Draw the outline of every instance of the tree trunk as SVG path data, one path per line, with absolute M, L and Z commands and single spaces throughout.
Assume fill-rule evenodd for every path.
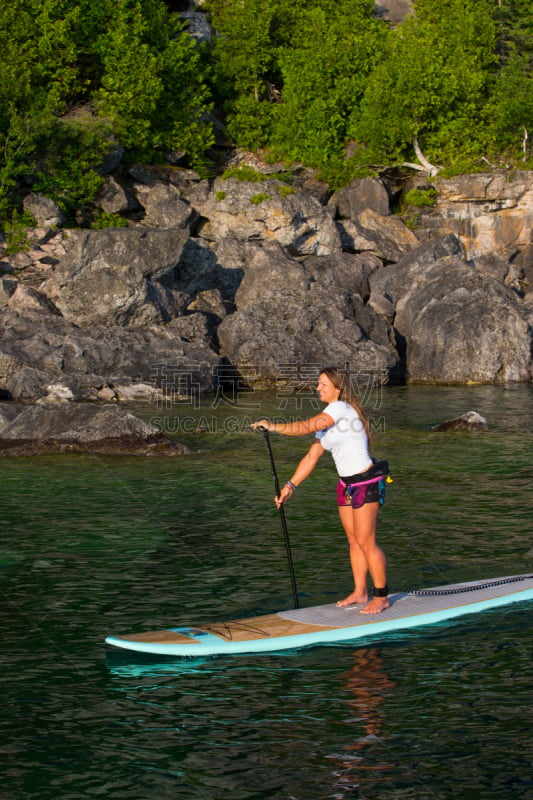
M 415 152 L 420 164 L 416 164 L 411 162 L 404 162 L 403 166 L 409 167 L 417 170 L 426 172 L 431 177 L 437 175 L 441 168 L 432 164 L 424 156 L 419 145 L 417 137 L 414 137 L 413 141 L 413 145 Z

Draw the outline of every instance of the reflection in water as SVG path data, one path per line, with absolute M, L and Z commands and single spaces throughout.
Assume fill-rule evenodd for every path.
M 384 698 L 396 685 L 386 672 L 383 660 L 377 647 L 369 647 L 356 649 L 353 654 L 354 665 L 338 678 L 344 681 L 351 697 L 346 703 L 354 713 L 349 721 L 357 725 L 357 731 L 364 730 L 364 735 L 360 735 L 351 743 L 345 746 L 345 753 L 337 753 L 329 757 L 335 765 L 333 786 L 336 790 L 335 798 L 354 797 L 351 793 L 363 784 L 374 783 L 370 771 L 376 772 L 380 782 L 384 780 L 384 771 L 392 770 L 395 765 L 384 763 L 366 763 L 365 752 L 367 748 L 383 740 L 380 735 L 384 717 L 379 711 L 379 706 Z
M 194 658 L 176 658 L 114 650 L 106 652 L 105 658 L 107 667 L 111 675 L 118 677 L 153 677 L 166 674 L 177 675 L 196 672 L 210 660 L 206 657 Z

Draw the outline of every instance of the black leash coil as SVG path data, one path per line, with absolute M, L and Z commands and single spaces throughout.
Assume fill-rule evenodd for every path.
M 419 596 L 439 596 L 465 593 L 490 588 L 497 586 L 533 579 L 533 575 L 523 575 L 521 576 L 515 576 L 498 580 L 490 581 L 483 583 L 455 588 L 409 590 L 408 594 Z

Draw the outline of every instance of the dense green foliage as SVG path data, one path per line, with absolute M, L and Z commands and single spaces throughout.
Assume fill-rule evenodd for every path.
M 495 59 L 495 33 L 490 11 L 491 0 L 440 0 L 439 6 L 432 0 L 418 0 L 416 16 L 408 17 L 394 36 L 390 36 L 383 60 L 370 77 L 358 117 L 353 122 L 352 135 L 393 159 L 400 158 L 416 135 L 424 144 L 424 149 L 431 158 L 449 160 L 458 150 L 465 157 L 473 147 L 475 155 L 479 142 L 475 134 Z
M 329 180 L 338 184 L 362 170 L 415 159 L 412 145 L 416 136 L 424 155 L 434 163 L 457 171 L 488 167 L 487 163 L 531 166 L 530 149 L 533 127 L 533 11 L 529 0 L 415 0 L 415 13 L 395 28 L 374 16 L 374 0 L 239 0 L 208 0 L 202 6 L 217 33 L 210 45 L 198 45 L 165 0 L 0 0 L 0 219 L 9 220 L 27 191 L 43 190 L 71 213 L 92 201 L 101 182 L 97 167 L 108 153 L 118 147 L 124 148 L 124 161 L 162 159 L 167 151 L 184 151 L 191 166 L 204 166 L 214 141 L 213 106 L 223 121 L 227 138 L 246 149 L 262 148 L 267 158 L 321 167 Z
M 500 7 L 491 0 L 417 0 L 416 15 L 408 18 L 389 40 L 382 62 L 371 75 L 358 117 L 353 120 L 352 135 L 368 144 L 374 151 L 391 159 L 399 159 L 407 154 L 414 137 L 418 137 L 426 154 L 438 163 L 451 163 L 457 159 L 469 163 L 484 155 L 494 159 L 508 146 L 516 145 L 521 127 L 532 123 L 531 105 L 522 104 L 522 113 L 517 113 L 517 104 L 505 93 L 514 85 L 523 94 L 531 93 L 531 72 L 524 60 L 523 52 L 511 47 L 509 56 L 500 61 L 498 50 L 508 51 L 510 40 L 504 20 L 496 12 Z
M 228 114 L 228 132 L 242 147 L 268 146 L 279 157 L 322 166 L 342 150 L 347 134 L 348 119 L 360 101 L 370 72 L 387 34 L 387 27 L 372 17 L 373 0 L 293 0 L 290 6 L 283 0 L 245 0 L 238 2 L 212 0 L 208 5 L 216 28 L 221 34 L 214 49 L 215 82 Z
M 333 158 L 341 156 L 348 134 L 349 120 L 360 104 L 370 73 L 384 42 L 386 28 L 372 17 L 373 3 L 366 0 L 329 0 L 313 6 L 310 2 L 302 13 L 299 28 L 295 33 L 291 47 L 284 48 L 280 53 L 280 65 L 283 83 L 282 103 L 276 106 L 277 113 L 270 144 L 282 157 L 324 167 Z
M 206 118 L 211 108 L 202 53 L 183 28 L 178 15 L 170 13 L 162 0 L 84 0 L 74 3 L 63 0 L 0 0 L 2 24 L 0 31 L 0 147 L 0 214 L 6 214 L 25 190 L 42 190 L 59 202 L 68 213 L 93 198 L 101 181 L 95 168 L 110 151 L 119 145 L 126 148 L 129 158 L 159 159 L 165 150 L 186 150 L 193 164 L 204 160 L 205 151 L 213 141 L 212 129 Z
M 322 167 L 329 179 L 343 181 L 361 167 L 414 160 L 413 141 L 416 136 L 424 153 L 438 164 L 473 169 L 486 162 L 527 164 L 524 136 L 533 126 L 532 92 L 533 14 L 529 0 L 416 0 L 415 13 L 394 29 L 373 16 L 374 3 L 363 0 L 294 0 L 287 12 L 284 0 L 210 0 L 208 7 L 220 36 L 216 41 L 213 54 L 215 84 L 226 109 L 228 130 L 237 144 L 247 148 L 265 147 L 273 159 L 282 158 Z M 348 142 L 358 145 L 352 158 L 342 158 Z

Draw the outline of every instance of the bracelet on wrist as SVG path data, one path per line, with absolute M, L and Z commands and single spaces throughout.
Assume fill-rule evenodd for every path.
M 291 480 L 287 480 L 286 483 L 292 490 L 292 491 L 296 491 L 296 486 Z

